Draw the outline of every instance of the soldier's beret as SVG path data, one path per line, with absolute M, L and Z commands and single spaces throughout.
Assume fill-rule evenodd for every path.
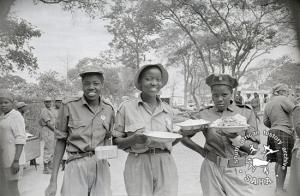
M 211 87 L 215 85 L 223 85 L 230 86 L 232 88 L 236 88 L 238 85 L 238 83 L 236 79 L 229 75 L 225 74 L 215 75 L 216 74 L 213 74 L 209 75 L 206 79 L 206 84 Z

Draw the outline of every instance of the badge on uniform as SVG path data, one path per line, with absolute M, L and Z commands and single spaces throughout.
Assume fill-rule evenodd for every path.
M 103 120 L 103 121 L 107 118 L 103 115 L 100 116 L 101 120 Z

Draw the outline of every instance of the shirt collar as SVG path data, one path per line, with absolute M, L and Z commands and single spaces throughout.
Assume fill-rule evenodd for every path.
M 236 107 L 235 103 L 231 103 L 227 108 L 226 112 L 227 111 L 234 112 L 235 111 L 235 107 Z M 217 110 L 215 106 L 214 105 L 214 109 L 217 113 Z
M 88 106 L 89 106 L 89 105 L 85 97 L 83 96 L 82 95 L 81 100 L 82 104 Z M 99 105 L 102 109 L 103 103 L 102 104 L 103 101 L 101 95 L 99 98 L 100 103 L 99 101 Z
M 156 96 L 157 101 L 158 99 L 159 106 L 164 112 L 169 113 L 171 112 L 169 110 L 164 103 L 162 101 L 159 96 Z M 141 92 L 138 96 L 137 101 L 138 106 L 144 103 L 144 102 L 141 97 Z

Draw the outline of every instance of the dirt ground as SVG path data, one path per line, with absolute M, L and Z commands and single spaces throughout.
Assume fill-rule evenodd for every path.
M 188 149 L 179 143 L 174 148 L 172 153 L 176 162 L 179 176 L 179 196 L 202 196 L 202 192 L 200 184 L 200 169 L 203 158 L 196 153 Z M 49 182 L 50 175 L 46 175 L 42 174 L 42 167 L 41 165 L 36 169 L 32 166 L 27 166 L 24 170 L 24 175 L 19 184 L 20 190 L 22 196 L 42 196 Z M 126 158 L 127 154 L 123 151 L 119 151 L 119 155 L 118 159 L 110 160 L 112 181 L 111 183 L 112 185 L 113 196 L 125 196 L 126 194 L 124 182 L 123 177 L 123 171 Z M 269 167 L 270 172 L 268 176 L 271 179 L 272 183 L 268 185 L 255 185 L 255 195 L 268 196 L 268 195 L 273 196 L 274 194 L 275 185 L 274 164 L 270 162 Z M 265 178 L 266 176 L 263 172 L 262 168 L 258 168 L 254 173 L 249 172 L 253 176 Z M 200 144 L 204 144 L 205 140 L 202 133 L 198 133 L 193 139 Z M 57 196 L 59 196 L 60 188 L 63 176 L 63 172 L 59 173 L 58 191 Z M 262 144 L 266 144 L 266 136 L 262 135 L 262 130 L 261 135 Z M 288 174 L 285 187 L 288 183 L 289 176 Z M 41 164 L 42 162 L 41 157 L 37 160 Z M 264 127 L 260 125 L 260 130 L 264 129 Z M 264 149 L 261 145 L 259 149 Z M 288 172 L 289 175 L 289 169 Z

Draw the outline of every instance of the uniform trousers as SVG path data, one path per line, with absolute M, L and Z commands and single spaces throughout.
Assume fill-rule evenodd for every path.
M 166 152 L 167 153 L 149 153 L 139 154 L 129 153 L 125 164 L 124 177 L 126 189 L 128 196 L 177 196 L 178 188 L 178 181 L 177 168 L 175 164 L 174 160 L 171 154 Z

